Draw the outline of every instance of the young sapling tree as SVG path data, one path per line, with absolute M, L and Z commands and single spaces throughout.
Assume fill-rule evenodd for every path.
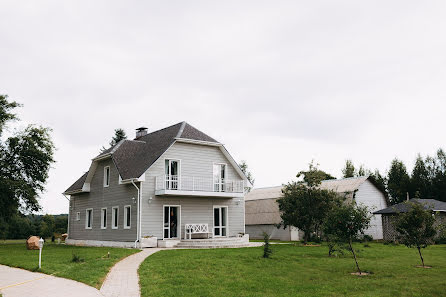
M 357 205 L 353 203 L 345 203 L 341 204 L 336 204 L 329 212 L 325 220 L 323 229 L 325 236 L 327 236 L 335 243 L 348 244 L 348 249 L 353 255 L 359 275 L 362 273 L 358 263 L 356 253 L 353 247 L 352 241 L 360 234 L 364 234 L 364 232 L 370 225 L 371 214 L 366 206 L 361 205 Z
M 272 248 L 271 250 L 269 239 L 270 239 L 270 235 L 268 233 L 264 232 L 263 233 L 264 240 L 263 251 L 263 258 L 269 258 L 272 253 Z
M 420 203 L 406 202 L 408 207 L 408 212 L 398 214 L 395 226 L 398 233 L 399 233 L 399 241 L 408 247 L 416 247 L 418 251 L 422 263 L 422 267 L 425 267 L 424 260 L 421 252 L 421 248 L 425 248 L 432 243 L 437 232 L 434 225 L 435 219 L 431 211 L 425 209 Z

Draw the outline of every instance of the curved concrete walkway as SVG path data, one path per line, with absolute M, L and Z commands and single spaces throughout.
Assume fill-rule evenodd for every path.
M 0 292 L 5 297 L 41 296 L 52 297 L 60 296 L 69 297 L 76 297 L 80 296 L 85 297 L 102 297 L 102 295 L 97 289 L 82 283 L 76 281 L 35 272 L 31 272 L 26 270 L 0 265 Z
M 127 257 L 113 266 L 101 287 L 100 292 L 106 297 L 140 297 L 140 291 L 138 269 L 141 263 L 149 256 L 161 250 L 160 248 L 147 248 L 149 249 L 144 249 L 140 252 Z

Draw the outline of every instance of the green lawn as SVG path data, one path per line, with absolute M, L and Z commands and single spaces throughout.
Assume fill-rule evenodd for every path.
M 290 245 L 272 245 L 274 252 L 271 259 L 262 259 L 262 248 L 223 249 L 203 250 L 168 250 L 159 252 L 149 257 L 144 261 L 139 270 L 142 296 L 393 296 L 446 296 L 446 245 L 431 246 L 423 250 L 426 264 L 434 267 L 430 269 L 414 268 L 420 264 L 416 249 L 410 249 L 403 246 L 384 245 L 377 243 L 371 243 L 369 248 L 356 243 L 361 269 L 374 273 L 367 276 L 360 277 L 349 274 L 355 271 L 355 264 L 350 254 L 336 258 L 328 258 L 326 246 L 316 247 L 309 247 Z
M 41 272 L 79 281 L 98 288 L 100 287 L 108 272 L 113 265 L 121 259 L 140 250 L 131 249 L 96 247 L 78 247 L 59 244 L 45 243 L 42 254 L 42 267 Z M 3 241 L 0 241 L 0 264 L 27 269 L 27 270 L 36 271 L 38 267 L 38 262 L 39 250 L 27 250 L 23 239 L 21 245 L 15 242 L 7 241 L 5 245 Z M 85 260 L 83 262 L 75 263 L 71 261 L 73 252 Z M 107 252 L 110 252 L 110 258 L 107 258 Z

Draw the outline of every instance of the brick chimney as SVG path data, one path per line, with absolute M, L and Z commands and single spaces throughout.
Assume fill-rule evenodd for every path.
M 144 127 L 140 127 L 136 129 L 136 137 L 135 137 L 136 139 L 141 137 L 147 134 L 148 128 Z

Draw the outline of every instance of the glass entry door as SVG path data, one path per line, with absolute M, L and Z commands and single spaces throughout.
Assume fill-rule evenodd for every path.
M 214 207 L 214 236 L 217 237 L 223 237 L 227 236 L 227 212 L 228 208 L 225 206 L 221 207 Z
M 164 212 L 163 233 L 164 239 L 177 238 L 181 237 L 180 236 L 179 232 L 180 218 L 179 220 L 180 216 L 179 206 L 164 206 Z
M 166 159 L 165 162 L 166 185 L 166 189 L 171 190 L 176 190 L 178 189 L 179 177 L 179 161 L 175 160 L 170 160 Z

